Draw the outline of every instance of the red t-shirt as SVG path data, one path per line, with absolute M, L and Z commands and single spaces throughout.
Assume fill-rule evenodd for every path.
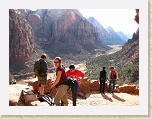
M 61 67 L 58 67 L 56 71 L 56 74 L 57 76 L 57 72 L 60 71 L 62 72 L 59 83 L 58 84 L 62 83 L 68 80 L 67 79 L 67 78 L 64 68 L 60 66 Z
M 80 71 L 75 69 L 74 72 L 71 72 L 69 69 L 66 73 L 67 77 L 71 78 L 75 78 L 78 82 L 79 77 L 84 77 L 84 73 L 83 73 Z

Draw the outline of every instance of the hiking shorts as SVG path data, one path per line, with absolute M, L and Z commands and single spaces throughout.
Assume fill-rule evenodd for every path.
M 44 85 L 46 85 L 47 81 L 47 77 L 38 77 L 38 83 Z
M 61 85 L 59 86 L 58 86 L 56 95 L 54 99 L 54 101 L 56 105 L 56 106 L 60 106 L 60 100 L 62 100 L 64 104 L 68 105 L 67 91 L 69 87 L 68 85 Z

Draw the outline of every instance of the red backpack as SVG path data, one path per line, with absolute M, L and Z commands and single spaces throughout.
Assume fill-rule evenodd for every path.
M 116 73 L 115 71 L 111 71 L 111 79 L 116 79 L 117 74 Z

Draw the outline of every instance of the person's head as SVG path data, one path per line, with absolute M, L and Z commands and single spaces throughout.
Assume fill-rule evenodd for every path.
M 103 70 L 105 70 L 105 67 L 102 67 Z
M 41 57 L 41 59 L 46 60 L 46 54 L 42 54 Z
M 111 67 L 110 70 L 113 71 L 114 71 L 114 67 Z
M 59 57 L 55 57 L 54 62 L 55 67 L 58 68 L 60 65 L 61 67 L 62 59 Z
M 75 67 L 72 63 L 69 67 L 69 69 L 72 73 L 73 71 L 74 73 Z

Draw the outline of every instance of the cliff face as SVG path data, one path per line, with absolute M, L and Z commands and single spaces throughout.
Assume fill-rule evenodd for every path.
M 114 31 L 112 27 L 108 27 L 106 30 L 94 17 L 89 17 L 88 20 L 95 28 L 95 30 L 98 34 L 102 43 L 105 44 L 110 45 L 114 45 L 123 44 L 126 42 L 124 40 L 120 38 L 118 34 Z
M 32 11 L 24 9 L 17 10 L 13 9 L 10 9 L 9 12 L 9 64 L 10 72 L 14 74 L 30 73 L 34 70 L 33 69 L 34 60 L 38 59 L 42 53 L 44 53 L 43 49 L 37 45 L 35 41 L 36 37 L 35 32 L 37 30 L 41 27 L 42 23 L 42 22 L 39 16 L 33 13 L 32 12 Z M 47 64 L 50 64 L 50 61 L 48 61 L 49 63 Z M 48 58 L 49 60 L 49 55 Z
M 33 54 L 34 48 L 34 35 L 33 31 L 31 27 L 27 22 L 28 21 L 23 20 L 20 16 L 17 10 L 10 10 L 9 13 L 9 24 L 10 22 L 9 27 L 9 49 L 10 47 L 9 52 L 10 50 L 9 57 L 16 60 L 18 60 L 25 61 L 29 59 L 29 56 L 32 52 Z
M 104 50 L 110 49 L 108 48 L 110 47 L 102 45 L 100 40 L 98 35 L 95 31 L 95 27 L 86 20 L 79 12 L 80 11 L 67 9 L 55 10 L 44 10 L 46 9 L 41 10 L 33 11 L 26 9 L 17 9 L 19 10 L 10 9 L 9 12 L 9 45 L 10 71 L 13 72 L 19 72 L 22 70 L 26 70 L 22 72 L 28 72 L 32 71 L 33 67 L 34 60 L 40 57 L 40 56 L 43 52 L 47 52 L 48 56 L 52 55 L 55 56 L 61 54 L 76 54 L 82 52 L 90 52 L 96 48 L 102 48 L 102 46 Z
M 59 54 L 66 54 L 73 53 L 71 54 L 79 53 L 84 50 L 90 52 L 94 49 L 98 47 L 102 47 L 99 36 L 98 35 L 95 30 L 94 26 L 87 21 L 77 10 L 69 10 L 71 9 L 65 10 L 67 9 L 54 10 L 50 9 L 52 10 L 37 10 L 37 12 L 35 13 L 39 14 L 43 22 L 43 24 L 41 28 L 35 31 L 37 40 L 36 38 L 37 43 L 47 51 L 52 53 L 54 54 L 58 53 Z

